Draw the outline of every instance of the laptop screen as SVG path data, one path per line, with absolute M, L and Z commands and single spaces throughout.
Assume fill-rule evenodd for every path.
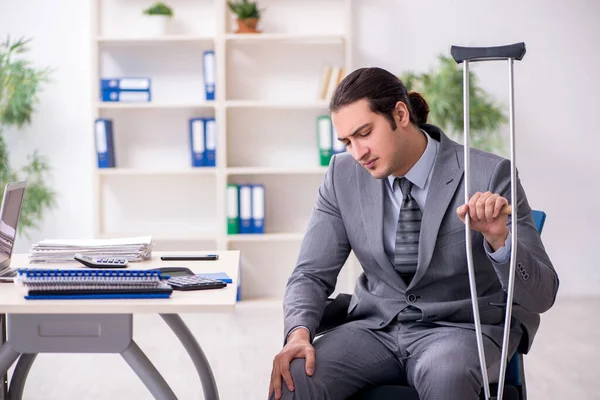
M 5 267 L 9 266 L 12 252 L 17 232 L 17 227 L 26 185 L 26 182 L 7 183 L 4 193 L 0 214 L 0 267 Z

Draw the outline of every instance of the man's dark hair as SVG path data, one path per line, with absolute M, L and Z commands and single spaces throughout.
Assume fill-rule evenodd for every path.
M 417 92 L 408 92 L 402 81 L 390 72 L 376 67 L 357 69 L 344 78 L 339 84 L 334 92 L 329 105 L 330 112 L 337 112 L 343 107 L 363 99 L 367 100 L 372 111 L 386 117 L 389 121 L 393 130 L 398 128 L 392 114 L 397 102 L 400 101 L 406 104 L 410 117 L 410 121 L 417 126 L 426 123 L 429 110 L 429 106 L 423 97 Z

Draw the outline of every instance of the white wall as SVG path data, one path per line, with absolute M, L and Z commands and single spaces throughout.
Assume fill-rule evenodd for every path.
M 591 162 L 600 144 L 600 138 L 592 129 L 600 124 L 598 95 L 600 83 L 596 76 L 600 66 L 600 54 L 597 50 L 600 27 L 596 22 L 600 4 L 594 0 L 558 1 L 544 0 L 489 2 L 475 0 L 435 1 L 356 0 L 355 67 L 377 65 L 399 73 L 408 70 L 420 71 L 430 67 L 436 54 L 449 52 L 450 45 L 494 45 L 525 41 L 529 53 L 515 67 L 518 150 L 518 166 L 531 205 L 549 213 L 543 239 L 561 279 L 560 295 L 597 295 L 600 276 L 594 249 L 600 218 L 596 205 L 598 170 Z M 24 35 L 35 37 L 31 58 L 36 64 L 54 67 L 53 81 L 43 92 L 39 109 L 30 127 L 6 134 L 14 165 L 21 163 L 25 154 L 37 148 L 49 156 L 53 169 L 53 183 L 59 196 L 59 207 L 43 221 L 40 231 L 18 241 L 18 251 L 27 251 L 30 244 L 46 237 L 92 237 L 92 175 L 91 104 L 89 1 L 73 0 L 0 0 L 0 37 Z M 484 87 L 506 104 L 507 100 L 506 67 L 497 63 L 474 66 Z

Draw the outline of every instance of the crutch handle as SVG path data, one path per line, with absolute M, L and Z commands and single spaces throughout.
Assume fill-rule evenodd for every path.
M 464 61 L 480 61 L 504 59 L 510 59 L 521 60 L 526 52 L 525 43 L 522 42 L 503 46 L 487 47 L 469 47 L 451 46 L 451 55 L 457 63 L 461 63 Z
M 500 214 L 498 215 L 505 215 L 507 216 L 512 215 L 512 206 L 507 204 L 508 205 L 502 206 L 504 207 L 500 210 Z

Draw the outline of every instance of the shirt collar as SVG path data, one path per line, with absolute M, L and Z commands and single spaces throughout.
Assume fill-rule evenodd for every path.
M 435 162 L 437 152 L 436 144 L 424 130 L 421 130 L 427 139 L 427 145 L 425 150 L 420 158 L 406 174 L 405 177 L 416 186 L 422 190 L 424 189 L 431 171 Z M 388 178 L 389 183 L 393 189 L 394 187 L 393 183 L 396 176 L 391 175 Z

